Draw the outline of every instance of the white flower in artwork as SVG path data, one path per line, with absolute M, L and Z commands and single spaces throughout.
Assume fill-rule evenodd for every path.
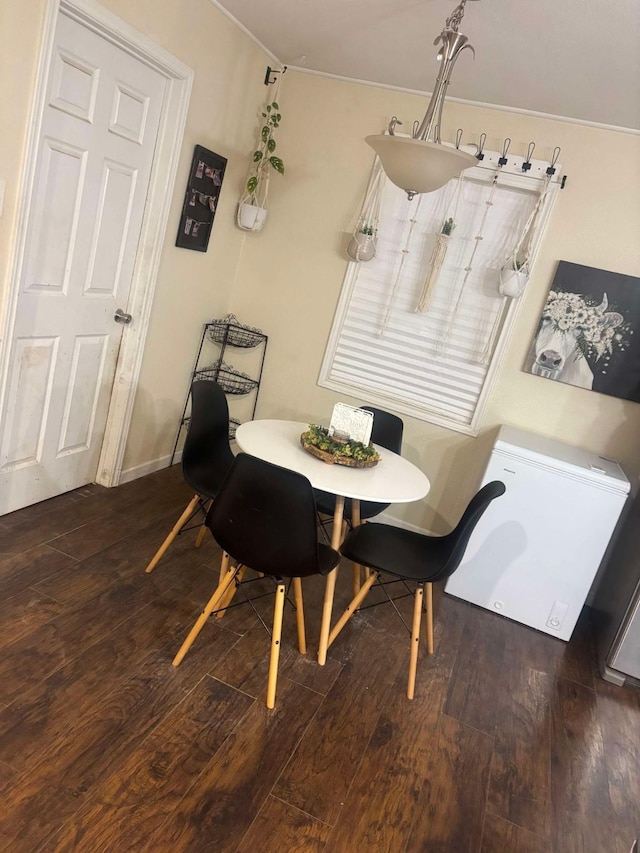
M 590 297 L 575 293 L 565 293 L 550 290 L 543 314 L 563 334 L 570 333 L 575 336 L 576 345 L 583 356 L 590 356 L 597 361 L 606 355 L 611 355 L 614 345 L 621 350 L 625 348 L 627 342 L 626 337 L 630 332 L 629 324 L 623 322 L 621 315 L 607 311 L 608 305 L 606 294 L 600 304 Z M 616 322 L 612 321 L 615 316 Z
M 587 322 L 588 316 L 588 312 L 586 307 L 582 307 L 577 310 L 575 315 L 576 323 L 579 323 L 583 324 Z

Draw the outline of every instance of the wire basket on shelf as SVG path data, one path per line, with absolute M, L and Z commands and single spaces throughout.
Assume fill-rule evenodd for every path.
M 235 347 L 250 348 L 255 347 L 264 340 L 264 335 L 259 329 L 239 323 L 234 314 L 229 314 L 219 320 L 213 320 L 208 325 L 208 335 L 211 340 L 218 343 L 227 343 Z
M 233 368 L 224 362 L 216 364 L 199 369 L 195 373 L 196 378 L 216 381 L 225 392 L 229 394 L 238 395 L 247 394 L 258 386 L 258 381 L 252 378 L 246 374 Z
M 235 438 L 237 428 L 240 426 L 240 421 L 235 418 L 229 418 L 229 438 L 230 440 Z

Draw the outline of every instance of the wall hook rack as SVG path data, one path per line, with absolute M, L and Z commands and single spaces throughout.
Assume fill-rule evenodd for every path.
M 554 149 L 551 162 L 549 166 L 546 170 L 546 174 L 552 176 L 556 172 L 555 165 L 561 152 L 561 148 L 557 145 Z
M 530 142 L 528 148 L 526 158 L 522 165 L 522 171 L 529 171 L 531 168 L 531 160 L 535 146 L 535 142 Z
M 484 147 L 486 143 L 487 133 L 481 133 L 479 138 L 479 142 L 477 146 L 477 150 L 476 157 L 478 161 L 482 161 L 484 158 Z
M 268 86 L 274 84 L 278 78 L 274 76 L 272 80 L 272 75 L 284 74 L 287 70 L 287 66 L 283 66 L 282 70 L 275 70 L 270 67 L 272 66 L 267 66 L 264 81 L 264 85 Z
M 507 137 L 503 143 L 502 156 L 499 158 L 498 163 L 501 167 L 502 166 L 506 165 L 508 161 L 507 159 L 507 155 L 511 142 L 511 138 Z

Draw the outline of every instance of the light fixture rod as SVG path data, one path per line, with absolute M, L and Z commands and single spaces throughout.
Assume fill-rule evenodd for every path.
M 414 122 L 411 136 L 395 136 L 395 126 L 400 123 L 396 116 L 392 118 L 386 134 L 367 136 L 365 141 L 376 151 L 383 169 L 389 180 L 406 192 L 410 201 L 416 194 L 433 192 L 477 163 L 475 156 L 454 147 L 443 145 L 440 140 L 443 106 L 453 67 L 460 53 L 468 47 L 474 52 L 466 37 L 458 31 L 467 0 L 461 0 L 452 13 L 446 20 L 444 28 L 434 42 L 435 46 L 441 44 L 437 58 L 441 64 L 435 87 L 422 123 Z
M 441 142 L 440 136 L 441 120 L 445 97 L 455 63 L 462 50 L 469 48 L 475 54 L 473 47 L 468 42 L 468 38 L 458 31 L 464 12 L 464 7 L 467 0 L 462 0 L 450 17 L 446 20 L 444 29 L 439 36 L 435 39 L 434 44 L 442 43 L 438 56 L 441 65 L 433 93 L 424 117 L 413 137 L 425 141 L 432 139 L 436 144 Z

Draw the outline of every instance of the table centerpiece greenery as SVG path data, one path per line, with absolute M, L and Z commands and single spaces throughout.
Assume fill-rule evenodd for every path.
M 380 456 L 372 444 L 367 445 L 351 440 L 343 441 L 329 435 L 327 428 L 312 423 L 308 430 L 302 433 L 300 441 L 304 449 L 326 462 L 330 464 L 336 463 L 353 467 L 372 467 L 380 461 Z

